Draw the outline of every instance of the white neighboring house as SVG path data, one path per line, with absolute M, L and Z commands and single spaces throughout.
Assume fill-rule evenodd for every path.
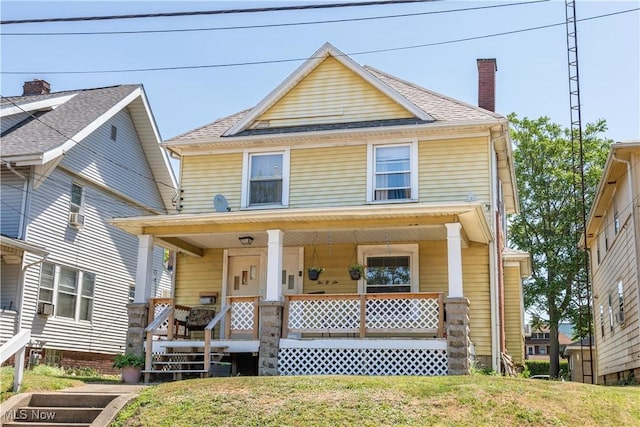
M 128 324 L 127 305 L 131 300 L 135 282 L 138 246 L 137 238 L 108 223 L 113 217 L 166 214 L 171 211 L 177 185 L 166 151 L 160 147 L 160 136 L 142 85 L 127 85 L 52 93 L 46 80 L 25 82 L 23 96 L 3 97 L 0 104 L 1 134 L 0 152 L 1 168 L 1 240 L 0 345 L 20 330 L 30 330 L 34 346 L 44 342 L 44 362 L 70 367 L 110 368 L 114 353 L 124 352 Z M 169 297 L 174 279 L 162 248 L 156 246 L 151 274 L 152 295 Z
M 593 328 L 596 350 L 596 364 L 597 384 L 615 384 L 640 378 L 640 140 L 614 143 L 611 147 L 589 216 L 586 231 L 586 245 L 590 252 L 593 296 Z

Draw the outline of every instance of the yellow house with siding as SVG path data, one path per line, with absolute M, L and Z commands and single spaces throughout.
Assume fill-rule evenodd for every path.
M 131 347 L 147 346 L 147 375 L 211 374 L 217 360 L 231 360 L 233 372 L 266 375 L 317 374 L 430 375 L 467 374 L 474 363 L 500 371 L 507 354 L 517 365 L 523 362 L 523 318 L 521 279 L 530 269 L 528 254 L 505 249 L 505 216 L 518 210 L 508 119 L 489 110 L 449 98 L 370 67 L 363 67 L 327 42 L 255 107 L 215 121 L 163 143 L 181 162 L 178 214 L 162 216 L 114 219 L 112 223 L 140 237 L 135 303 L 130 306 L 131 331 L 145 329 L 144 337 L 130 336 Z M 148 246 L 156 243 L 177 252 L 173 298 L 149 300 Z M 493 105 L 496 60 L 478 60 L 481 105 Z M 208 311 L 207 325 L 194 325 L 193 319 Z M 360 275 L 351 276 L 350 266 L 361 265 Z M 189 359 L 173 370 L 166 368 L 180 359 Z

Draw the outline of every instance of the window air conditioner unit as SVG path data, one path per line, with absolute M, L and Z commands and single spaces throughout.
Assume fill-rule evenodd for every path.
M 624 324 L 625 322 L 625 317 L 624 312 L 617 312 L 616 315 L 616 319 L 619 324 Z
M 38 303 L 38 305 L 37 314 L 46 316 L 53 315 L 54 307 L 54 305 L 50 303 Z
M 83 227 L 84 225 L 84 215 L 83 215 L 79 213 L 71 212 L 69 215 L 69 223 L 72 227 L 79 228 Z

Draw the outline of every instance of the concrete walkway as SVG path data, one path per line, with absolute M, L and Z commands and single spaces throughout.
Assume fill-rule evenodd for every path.
M 133 385 L 121 383 L 110 383 L 106 384 L 94 383 L 88 383 L 84 385 L 60 390 L 60 392 L 65 392 L 78 394 L 87 393 L 133 394 L 137 394 L 145 388 L 149 386 L 149 384 L 135 384 Z

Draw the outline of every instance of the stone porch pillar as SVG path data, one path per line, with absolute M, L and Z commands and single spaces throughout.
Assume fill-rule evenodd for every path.
M 134 354 L 138 356 L 143 356 L 144 352 L 145 334 L 144 330 L 148 323 L 148 303 L 134 303 L 136 302 L 127 305 L 128 315 L 128 325 L 125 354 Z
M 445 300 L 447 324 L 446 328 L 447 336 L 448 375 L 466 375 L 470 374 L 472 364 L 470 348 L 469 307 L 469 299 L 464 297 L 459 298 L 447 297 Z
M 278 371 L 277 367 L 278 361 L 279 344 L 281 336 L 283 313 L 282 290 L 283 239 L 285 234 L 280 230 L 267 230 L 268 238 L 267 269 L 267 285 L 265 301 L 260 302 L 260 345 L 258 365 L 258 376 L 278 376 Z
M 278 371 L 277 366 L 278 362 L 279 340 L 280 342 L 282 327 L 283 303 L 280 301 L 263 301 L 260 306 L 260 344 L 258 366 L 258 376 L 278 376 Z
M 463 287 L 461 243 L 461 223 L 445 223 L 447 230 L 448 265 L 449 294 L 445 301 L 445 307 L 447 323 L 446 329 L 447 335 L 447 352 L 449 371 L 449 375 L 466 375 L 470 373 L 471 367 L 469 307 L 469 300 L 464 296 Z

